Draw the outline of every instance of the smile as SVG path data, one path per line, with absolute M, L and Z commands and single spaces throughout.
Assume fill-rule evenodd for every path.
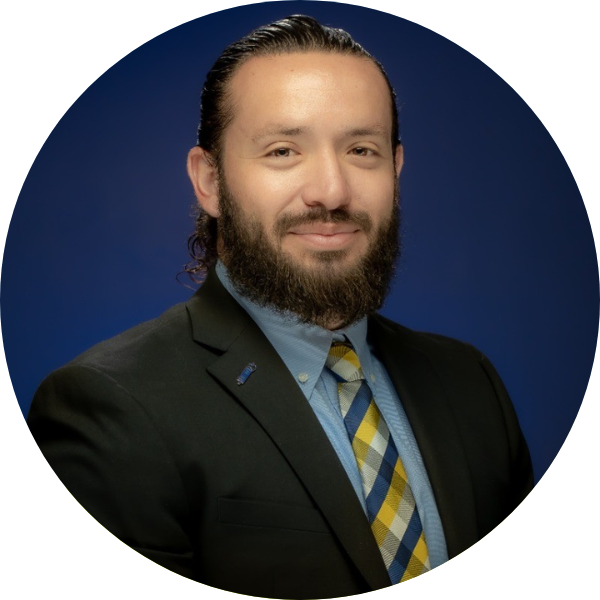
M 317 249 L 330 250 L 339 250 L 349 245 L 354 241 L 361 230 L 354 224 L 314 223 L 291 229 L 288 234 L 299 240 L 301 242 Z

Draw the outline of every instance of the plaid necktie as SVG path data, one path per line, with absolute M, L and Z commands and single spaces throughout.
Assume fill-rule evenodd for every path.
M 369 522 L 393 584 L 418 576 L 430 569 L 430 563 L 422 525 L 405 471 L 387 426 L 375 403 L 362 371 L 358 357 L 349 345 L 335 342 L 330 349 L 326 364 L 338 381 L 338 393 L 342 414 L 353 448 L 363 484 Z

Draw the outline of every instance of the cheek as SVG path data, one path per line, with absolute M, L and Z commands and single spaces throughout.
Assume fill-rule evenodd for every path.
M 276 218 L 277 214 L 287 209 L 299 195 L 298 191 L 299 187 L 298 177 L 291 174 L 258 168 L 246 168 L 237 169 L 234 176 L 228 178 L 229 187 L 231 192 L 248 211 L 253 211 L 256 216 L 260 216 Z
M 396 193 L 395 182 L 391 183 L 378 181 L 371 185 L 366 185 L 363 180 L 353 190 L 354 210 L 363 210 L 368 212 L 374 221 L 380 221 L 388 218 L 396 202 Z

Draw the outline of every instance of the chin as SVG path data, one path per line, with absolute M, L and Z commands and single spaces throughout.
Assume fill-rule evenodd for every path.
M 306 253 L 300 258 L 289 256 L 289 263 L 296 266 L 298 268 L 308 272 L 321 271 L 326 271 L 332 273 L 336 273 L 353 268 L 357 264 L 358 260 L 351 260 L 348 255 L 347 251 L 337 250 L 339 251 L 313 251 Z

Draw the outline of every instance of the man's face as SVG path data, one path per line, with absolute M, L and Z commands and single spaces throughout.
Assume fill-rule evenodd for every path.
M 395 156 L 391 141 L 392 117 L 390 92 L 382 75 L 371 60 L 332 53 L 312 52 L 253 58 L 241 66 L 230 82 L 229 107 L 233 116 L 224 133 L 216 194 L 201 202 L 208 213 L 219 219 L 220 255 L 236 284 L 255 300 L 298 313 L 301 318 L 331 328 L 344 325 L 377 309 L 383 300 L 397 253 L 397 179 L 403 161 L 400 146 Z M 347 305 L 345 311 L 335 314 L 341 304 Z

